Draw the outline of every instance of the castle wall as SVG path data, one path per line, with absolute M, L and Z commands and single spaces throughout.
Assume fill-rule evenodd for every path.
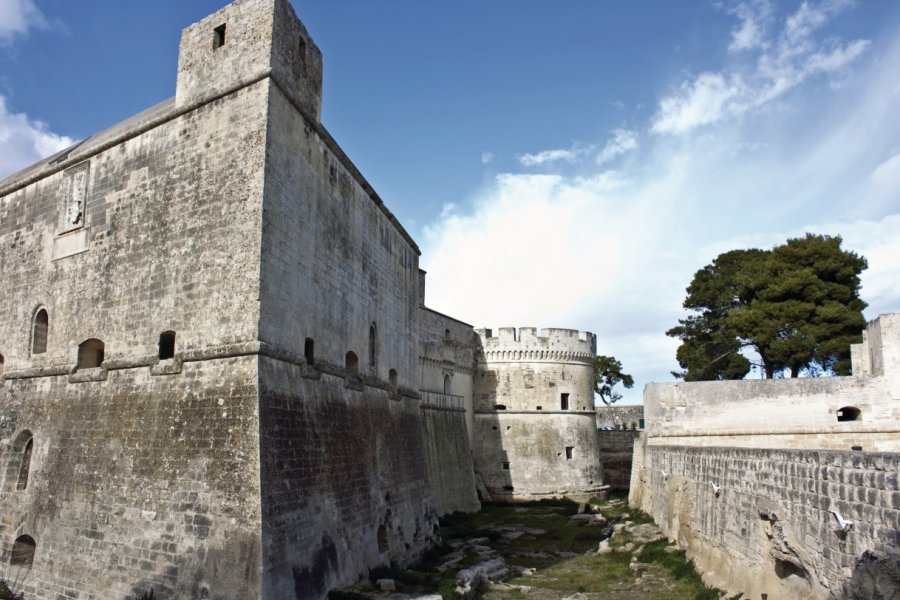
M 315 341 L 315 359 L 343 366 L 346 352 L 353 351 L 359 360 L 359 373 L 388 382 L 392 368 L 396 372 L 399 387 L 418 389 L 418 250 L 362 180 L 323 129 L 305 118 L 276 84 L 271 85 L 269 116 L 261 275 L 260 340 L 302 356 L 306 337 Z M 370 328 L 374 324 L 377 333 L 373 365 L 370 350 Z
M 425 458 L 430 486 L 439 517 L 459 510 L 463 512 L 479 512 L 480 504 L 477 496 L 472 453 L 472 447 L 469 442 L 466 420 L 466 413 L 464 409 L 451 409 L 423 406 L 421 410 L 423 425 Z
M 639 430 L 597 430 L 598 441 L 603 473 L 604 482 L 613 489 L 620 490 L 627 490 L 630 486 L 632 467 L 634 442 L 641 435 Z
M 256 357 L 242 356 L 184 363 L 181 374 L 152 376 L 152 366 L 110 370 L 106 380 L 73 383 L 65 375 L 5 380 L 0 385 L 3 491 L 0 498 L 3 578 L 29 599 L 72 597 L 135 598 L 153 589 L 160 598 L 245 598 L 258 596 L 261 563 L 256 392 Z M 36 541 L 32 567 L 10 565 L 15 539 L 26 534 Z M 22 453 L 16 442 L 30 431 L 33 443 L 26 489 L 16 490 Z
M 900 459 L 896 453 L 645 445 L 638 443 L 629 503 L 651 514 L 663 532 L 687 550 L 708 583 L 728 590 L 729 594 L 743 592 L 742 597 L 793 600 L 808 598 L 892 598 L 898 587 L 895 549 L 900 543 L 900 480 Z M 835 516 L 829 511 L 837 511 L 843 519 L 854 521 L 851 530 L 838 532 Z M 721 487 L 718 497 L 711 483 Z
M 644 419 L 644 409 L 643 405 L 616 405 L 608 406 L 601 403 L 596 409 L 598 428 L 625 429 L 637 429 L 642 428 L 641 423 Z
M 284 360 L 262 359 L 260 371 L 260 440 L 264 577 L 263 598 L 323 598 L 328 589 L 352 583 L 367 573 L 366 569 L 395 562 L 402 566 L 419 557 L 437 538 L 437 514 L 426 472 L 423 421 L 417 401 L 369 386 L 354 386 L 336 373 L 315 372 Z
M 603 484 L 594 414 L 592 361 L 596 353 L 596 342 L 593 334 L 564 329 L 545 329 L 540 336 L 535 328 L 502 328 L 496 337 L 488 330 L 477 330 L 482 346 L 474 382 L 475 441 L 474 446 L 475 470 L 492 499 L 514 500 L 550 496 L 588 497 L 599 492 Z

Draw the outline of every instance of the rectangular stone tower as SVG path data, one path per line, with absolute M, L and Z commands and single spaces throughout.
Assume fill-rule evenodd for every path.
M 3 489 L 0 499 L 1 560 L 28 598 L 89 597 L 134 598 L 153 588 L 158 598 L 317 598 L 382 563 L 412 561 L 435 539 L 436 512 L 424 460 L 422 418 L 412 390 L 418 387 L 418 248 L 320 123 L 322 57 L 286 0 L 239 0 L 183 31 L 175 97 L 0 182 L 0 273 L 6 298 L 0 309 L 0 431 Z

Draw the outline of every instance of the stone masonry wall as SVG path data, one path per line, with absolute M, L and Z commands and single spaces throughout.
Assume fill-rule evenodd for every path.
M 618 405 L 608 406 L 602 403 L 596 407 L 598 428 L 611 428 L 632 429 L 632 424 L 635 429 L 640 428 L 640 424 L 644 417 L 644 409 L 643 405 Z
M 422 406 L 422 411 L 425 456 L 431 489 L 439 517 L 456 511 L 469 512 L 479 512 L 480 504 L 477 496 L 472 453 L 467 430 L 465 409 L 455 410 Z
M 258 462 L 256 357 L 248 356 L 184 363 L 182 373 L 152 376 L 150 366 L 109 371 L 107 380 L 74 382 L 63 376 L 5 380 L 0 384 L 3 448 L 0 454 L 4 477 L 0 506 L 3 576 L 29 599 L 88 598 L 136 598 L 153 588 L 158 598 L 258 598 L 261 563 Z M 9 565 L 14 540 L 26 534 L 37 542 L 31 568 Z M 34 436 L 26 489 L 15 489 L 22 455 L 15 443 L 24 434 Z
M 640 431 L 622 430 L 598 430 L 599 449 L 603 471 L 604 480 L 612 489 L 626 490 L 630 487 L 634 443 L 640 434 Z
M 347 585 L 366 575 L 368 569 L 394 562 L 403 566 L 414 560 L 437 539 L 437 512 L 428 479 L 423 443 L 424 435 L 418 402 L 372 387 L 349 384 L 345 378 L 277 360 L 263 359 L 260 372 L 261 390 L 260 418 L 263 545 L 264 574 L 263 589 L 265 598 L 323 598 L 329 589 Z
M 896 549 L 900 544 L 900 453 L 665 446 L 638 446 L 629 502 L 651 514 L 663 531 L 686 549 L 708 582 L 734 593 L 743 591 L 743 597 L 792 600 L 814 598 L 892 599 L 900 590 Z M 854 523 L 851 529 L 839 532 L 832 510 Z

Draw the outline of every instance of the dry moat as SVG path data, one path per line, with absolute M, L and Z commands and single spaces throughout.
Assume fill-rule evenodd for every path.
M 431 551 L 422 563 L 409 570 L 380 569 L 371 573 L 370 578 L 350 588 L 329 593 L 330 600 L 389 599 L 416 598 L 432 600 L 463 598 L 482 598 L 486 600 L 524 599 L 545 600 L 568 598 L 575 600 L 670 600 L 719 599 L 723 593 L 705 586 L 683 553 L 666 539 L 646 514 L 628 508 L 625 498 L 615 497 L 585 505 L 564 501 L 511 505 L 488 505 L 478 514 L 453 514 L 441 520 L 442 546 Z

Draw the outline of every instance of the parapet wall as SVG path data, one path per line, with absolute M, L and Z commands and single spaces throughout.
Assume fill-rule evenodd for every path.
M 727 589 L 730 595 L 742 591 L 742 597 L 794 600 L 810 598 L 894 598 L 899 589 L 900 560 L 895 550 L 900 544 L 900 455 L 893 453 L 668 446 L 649 446 L 639 441 L 635 447 L 635 467 L 632 473 L 630 504 L 651 514 L 662 530 L 688 552 L 708 583 Z M 834 511 L 853 525 L 841 532 Z
M 514 328 L 510 327 L 497 329 L 497 335 L 490 329 L 475 329 L 481 341 L 483 355 L 486 362 L 528 361 L 584 362 L 592 362 L 596 354 L 596 337 L 593 333 L 569 329 L 553 328 L 546 328 L 542 330 L 532 327 Z

